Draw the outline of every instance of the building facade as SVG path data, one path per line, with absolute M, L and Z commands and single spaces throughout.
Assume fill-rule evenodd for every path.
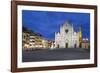
M 42 46 L 42 40 L 40 36 L 35 35 L 31 34 L 33 35 L 30 35 L 30 44 L 29 42 L 30 48 L 36 49 L 37 48 L 41 48 Z
M 55 32 L 55 48 L 79 48 L 81 45 L 82 36 L 82 32 L 81 29 L 77 32 L 74 31 L 74 29 L 73 24 L 71 24 L 68 22 L 64 23 L 61 27 L 60 25 L 60 32 Z
M 27 32 L 23 32 L 22 35 L 22 48 L 28 48 L 29 46 L 30 40 L 29 42 L 30 36 L 31 35 Z
M 44 49 L 48 49 L 49 45 L 48 44 L 48 40 L 45 39 L 38 33 L 33 32 L 25 28 L 24 29 L 22 33 L 22 48 L 25 50 L 31 50 Z
M 90 42 L 88 38 L 83 38 L 82 41 L 82 48 L 86 49 L 90 49 Z

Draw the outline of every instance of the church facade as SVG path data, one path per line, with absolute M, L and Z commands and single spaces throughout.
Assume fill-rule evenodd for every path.
M 55 32 L 55 48 L 77 48 L 81 47 L 82 33 L 81 29 L 80 27 L 79 31 L 75 32 L 77 31 L 74 31 L 74 29 L 73 24 L 71 24 L 68 22 L 64 23 L 64 24 L 60 26 L 60 32 Z

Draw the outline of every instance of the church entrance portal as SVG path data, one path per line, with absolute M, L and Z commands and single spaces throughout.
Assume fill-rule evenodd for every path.
M 81 49 L 82 46 L 80 42 L 79 46 Z
M 59 44 L 58 43 L 57 48 L 59 48 Z
M 65 44 L 66 48 L 68 48 L 68 43 Z
M 74 48 L 76 48 L 76 44 L 74 44 Z

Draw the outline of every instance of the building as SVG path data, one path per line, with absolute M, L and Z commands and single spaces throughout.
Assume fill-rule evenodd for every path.
M 50 48 L 51 50 L 55 48 L 55 41 L 51 41 L 51 45 Z
M 90 43 L 88 39 L 89 38 L 83 38 L 82 41 L 82 48 L 87 49 L 91 48 L 90 47 Z
M 28 48 L 35 49 L 47 49 L 48 47 L 48 40 L 44 39 L 40 34 L 38 34 L 34 33 L 36 34 L 31 34 L 30 37 L 30 47 Z
M 48 40 L 47 40 L 43 38 L 42 39 L 42 44 L 44 49 L 48 49 L 49 47 Z
M 42 47 L 41 45 L 42 41 L 40 38 L 41 37 L 36 34 L 32 33 L 30 36 L 30 47 L 28 48 L 34 49 Z
M 80 27 L 79 31 L 75 32 L 74 29 L 73 24 L 72 24 L 68 22 L 64 23 L 64 24 L 60 26 L 60 32 L 55 32 L 55 48 L 77 48 L 81 47 L 82 33 L 81 28 Z
M 22 48 L 24 48 L 25 49 L 29 47 L 29 42 L 30 44 L 29 38 L 30 40 L 30 36 L 29 32 L 24 31 L 26 32 L 22 32 Z
M 28 28 L 23 27 L 22 38 L 22 46 L 24 50 L 30 50 L 43 49 L 47 49 L 49 45 L 48 44 L 48 40 L 44 39 L 41 34 L 37 33 L 27 29 Z

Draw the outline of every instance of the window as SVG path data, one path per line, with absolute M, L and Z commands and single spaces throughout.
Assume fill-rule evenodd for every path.
M 68 33 L 68 29 L 66 29 L 65 32 Z

